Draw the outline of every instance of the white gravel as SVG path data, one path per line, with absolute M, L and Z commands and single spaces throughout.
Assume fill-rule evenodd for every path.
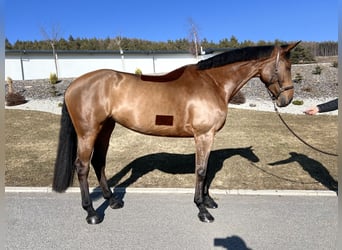
M 61 105 L 63 102 L 63 98 L 49 98 L 51 99 L 30 100 L 26 103 L 21 105 L 13 106 L 10 107 L 6 106 L 7 109 L 34 110 L 39 111 L 48 112 L 56 114 L 61 114 Z M 229 104 L 229 108 L 247 109 L 252 110 L 263 111 L 267 111 L 274 112 L 274 106 L 271 100 L 264 99 L 260 99 L 256 98 L 257 99 L 251 100 L 247 99 L 245 103 L 237 105 Z M 304 105 L 296 105 L 290 104 L 289 106 L 282 108 L 278 108 L 279 113 L 303 114 L 303 111 L 311 107 L 324 102 L 331 100 L 332 99 L 304 99 Z M 320 114 L 318 115 L 338 115 L 337 109 L 336 111 Z
M 5 106 L 6 109 L 11 109 L 30 110 L 39 111 L 52 113 L 55 114 L 61 114 L 61 104 L 63 103 L 63 99 L 41 99 L 37 100 L 28 100 L 28 102 L 24 104 L 13 106 Z
M 295 105 L 291 103 L 291 104 L 286 107 L 281 108 L 277 107 L 278 111 L 281 113 L 285 113 L 296 114 L 305 115 L 304 111 L 309 108 L 328 101 L 329 101 L 335 98 L 333 98 L 329 99 L 322 98 L 318 99 L 300 99 L 303 101 L 303 105 Z M 237 105 L 229 104 L 229 107 L 234 108 L 247 109 L 251 110 L 264 111 L 268 111 L 272 112 L 276 110 L 275 109 L 272 101 L 271 100 L 261 99 L 257 99 L 251 100 L 247 99 L 245 103 Z M 335 111 L 317 114 L 320 115 L 338 115 L 338 110 Z

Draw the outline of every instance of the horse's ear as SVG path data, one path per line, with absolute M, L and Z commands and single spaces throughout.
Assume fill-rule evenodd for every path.
M 287 53 L 289 52 L 297 46 L 301 41 L 299 41 L 295 43 L 292 43 L 284 47 L 283 48 L 284 52 Z

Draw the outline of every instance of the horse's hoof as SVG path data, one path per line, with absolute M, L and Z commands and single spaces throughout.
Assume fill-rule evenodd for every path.
M 203 213 L 205 212 L 199 212 L 198 215 L 198 219 L 199 217 L 200 221 L 207 223 L 212 223 L 214 221 L 214 217 L 209 213 L 207 212 Z
M 110 207 L 113 209 L 119 209 L 123 207 L 124 206 L 124 202 L 122 200 L 118 200 L 112 199 L 110 201 Z
M 87 223 L 93 225 L 98 224 L 102 222 L 102 218 L 101 218 L 97 215 L 88 215 L 86 219 Z

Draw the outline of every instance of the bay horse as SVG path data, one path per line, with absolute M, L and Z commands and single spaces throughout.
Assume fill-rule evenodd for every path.
M 103 193 L 103 197 L 108 200 L 111 208 L 123 208 L 123 201 L 114 197 L 112 192 L 108 185 L 105 173 L 106 156 L 111 135 L 116 123 L 134 131 L 148 135 L 175 137 L 194 137 L 195 143 L 195 171 L 196 179 L 194 201 L 199 210 L 198 217 L 202 222 L 211 222 L 215 219 L 206 208 L 217 208 L 217 203 L 209 196 L 209 187 L 206 176 L 208 159 L 215 135 L 225 124 L 230 99 L 253 77 L 259 77 L 265 85 L 277 106 L 282 107 L 286 106 L 291 102 L 294 92 L 291 76 L 291 64 L 289 58 L 290 51 L 300 42 L 279 46 L 258 46 L 241 48 L 222 53 L 194 64 L 184 66 L 164 75 L 158 76 L 138 75 L 106 69 L 97 70 L 86 74 L 74 80 L 65 91 L 62 112 L 58 146 L 52 187 L 55 192 L 63 192 L 72 185 L 74 173 L 77 173 L 81 192 L 82 206 L 87 212 L 86 221 L 90 224 L 98 224 L 103 220 L 93 207 L 89 192 L 88 176 L 91 162 L 94 169 Z

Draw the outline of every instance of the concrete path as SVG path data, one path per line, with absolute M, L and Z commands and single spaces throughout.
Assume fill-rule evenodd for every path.
M 139 193 L 129 192 L 124 195 L 125 206 L 118 210 L 112 210 L 101 197 L 94 202 L 95 207 L 104 213 L 104 221 L 98 225 L 88 225 L 85 220 L 86 214 L 80 206 L 80 194 L 75 192 L 60 194 L 48 192 L 5 192 L 8 228 L 6 249 L 121 249 L 192 249 L 196 250 L 207 249 L 252 250 L 279 249 L 308 249 L 312 250 L 336 249 L 337 213 L 337 196 L 247 195 L 213 194 L 219 205 L 219 209 L 210 211 L 215 218 L 215 223 L 206 224 L 199 221 L 197 217 L 197 209 L 192 201 L 194 196 L 189 193 Z

